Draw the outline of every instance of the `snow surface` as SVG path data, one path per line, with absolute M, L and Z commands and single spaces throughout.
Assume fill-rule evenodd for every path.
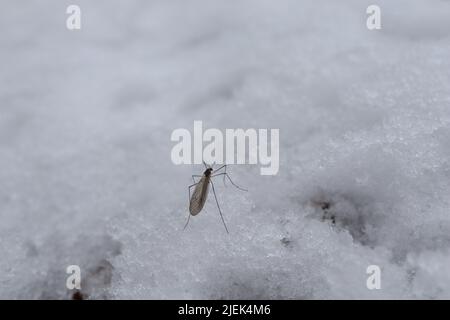
M 382 31 L 369 31 L 366 27 L 366 7 L 375 1 L 357 0 L 251 0 L 231 1 L 189 0 L 67 1 L 31 0 L 24 2 L 1 0 L 0 19 L 0 298 L 67 299 L 72 295 L 65 287 L 67 265 L 78 264 L 82 270 L 82 295 L 90 299 L 304 298 L 309 299 L 450 298 L 450 0 L 376 0 L 382 11 Z M 215 183 L 231 235 L 226 235 L 212 198 L 184 232 L 190 174 L 203 172 L 202 166 L 174 166 L 170 159 L 170 133 L 177 128 L 192 129 L 194 120 L 202 120 L 207 128 L 280 128 L 280 173 L 274 177 L 260 176 L 258 166 L 232 166 L 229 171 L 235 182 L 251 190 L 246 193 Z M 69 32 L 65 27 L 66 6 L 76 2 L 82 9 L 82 30 Z M 366 268 L 374 263 L 382 269 L 381 290 L 366 289 Z

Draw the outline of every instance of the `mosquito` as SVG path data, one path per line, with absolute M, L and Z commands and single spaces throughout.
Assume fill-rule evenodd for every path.
M 212 166 L 208 166 L 204 161 L 203 163 L 206 169 L 202 175 L 191 175 L 194 183 L 188 187 L 189 195 L 189 215 L 186 223 L 183 230 L 188 226 L 191 215 L 195 216 L 200 213 L 203 208 L 207 198 L 210 184 L 212 188 L 214 196 L 219 212 L 222 221 L 224 226 L 227 233 L 229 232 L 224 219 L 216 194 L 212 178 L 219 176 L 223 176 L 223 180 L 225 185 L 225 178 L 228 178 L 232 185 L 240 190 L 245 191 L 249 191 L 236 185 L 232 180 L 226 171 L 227 165 L 222 165 L 219 169 L 213 170 Z M 191 187 L 195 187 L 194 191 L 191 198 Z M 201 178 L 197 183 L 195 180 L 195 178 Z M 218 172 L 224 168 L 224 172 L 218 173 Z

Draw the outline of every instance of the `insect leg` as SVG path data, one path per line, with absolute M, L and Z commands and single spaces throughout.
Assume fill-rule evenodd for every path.
M 214 177 L 222 175 L 223 175 L 225 179 L 225 175 L 235 187 L 243 191 L 247 191 L 246 192 L 249 190 L 240 187 L 233 182 L 230 177 L 227 173 L 219 173 L 221 174 L 213 175 L 210 177 Z
M 226 174 L 227 176 L 227 167 L 226 165 L 224 169 L 225 175 L 223 177 L 223 182 L 226 187 L 225 178 Z
M 196 186 L 199 183 L 195 183 L 189 186 L 188 187 L 189 198 L 189 202 L 190 204 L 191 196 L 191 192 L 190 192 L 192 187 Z M 183 229 L 184 231 L 189 223 L 191 214 L 189 213 L 187 221 Z
M 198 183 L 198 182 L 193 184 L 189 186 L 188 185 L 189 197 L 189 203 L 191 199 L 191 193 L 190 192 L 191 188 L 197 185 Z
M 215 171 L 216 172 L 222 169 L 223 168 L 225 168 L 225 172 L 226 170 L 227 165 L 225 165 L 227 164 L 223 165 L 217 169 L 213 171 Z
M 211 179 L 210 182 L 212 186 L 213 193 L 215 198 L 216 203 L 218 207 L 219 213 L 225 228 L 227 233 L 229 233 L 229 232 L 226 225 L 225 221 L 220 208 L 216 195 L 214 185 Z
M 197 183 L 194 178 L 200 178 L 203 176 L 201 175 L 192 175 L 192 178 L 195 185 Z
M 227 167 L 226 163 L 225 165 L 223 165 L 214 171 L 215 172 L 217 172 L 224 168 L 226 174 Z M 225 179 L 225 175 L 223 178 L 223 182 L 226 187 Z
M 184 230 L 185 230 L 189 223 L 190 219 L 190 215 L 191 216 L 189 213 L 187 221 L 183 229 Z

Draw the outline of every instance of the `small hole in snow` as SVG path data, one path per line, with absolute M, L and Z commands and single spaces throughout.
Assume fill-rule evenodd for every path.
M 318 219 L 323 222 L 329 222 L 336 231 L 345 230 L 352 236 L 353 240 L 364 245 L 373 246 L 376 244 L 377 240 L 375 233 L 375 229 L 382 223 L 383 217 L 377 213 L 374 200 L 366 195 L 346 193 L 322 192 L 314 196 L 310 201 L 310 206 L 314 208 L 314 212 L 313 217 Z

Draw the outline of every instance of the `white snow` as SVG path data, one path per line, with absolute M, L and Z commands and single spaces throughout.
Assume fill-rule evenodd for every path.
M 183 0 L 76 1 L 82 11 L 82 30 L 67 31 L 65 8 L 74 1 L 32 0 L 25 2 L 1 1 L 0 19 L 0 298 L 67 299 L 71 294 L 65 287 L 67 265 L 78 264 L 82 268 L 82 293 L 89 299 L 159 299 L 240 298 L 329 299 L 450 298 L 450 1 L 439 0 L 376 0 L 382 11 L 382 30 L 370 32 L 366 27 L 366 8 L 373 0 L 243 0 L 239 1 Z M 217 181 L 218 197 L 231 233 L 227 236 L 211 197 L 201 215 L 194 217 L 184 232 L 190 175 L 202 173 L 202 166 L 174 166 L 170 160 L 171 132 L 177 128 L 192 128 L 195 119 L 212 128 L 280 128 L 280 173 L 274 177 L 260 176 L 258 166 L 231 166 L 229 171 L 235 182 L 251 190 L 246 194 Z M 366 268 L 373 264 L 381 267 L 381 290 L 368 290 Z

